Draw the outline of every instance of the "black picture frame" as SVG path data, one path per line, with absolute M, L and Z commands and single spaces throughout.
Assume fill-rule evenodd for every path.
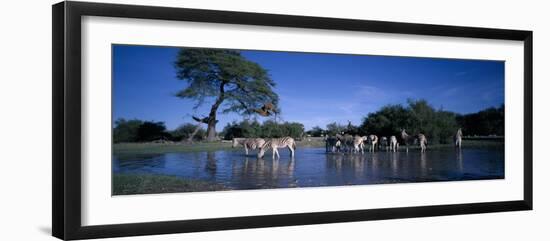
M 53 54 L 53 126 L 52 173 L 53 177 L 52 214 L 52 235 L 61 239 L 81 239 L 160 234 L 268 227 L 374 220 L 496 212 L 526 210 L 533 210 L 532 171 L 532 73 L 533 35 L 532 31 L 498 29 L 359 20 L 253 13 L 143 6 L 80 2 L 61 2 L 52 6 L 53 40 L 52 48 Z M 445 205 L 324 212 L 225 218 L 154 222 L 140 222 L 125 224 L 82 226 L 81 221 L 81 88 L 81 20 L 82 16 L 93 16 L 221 23 L 267 26 L 273 26 L 404 34 L 460 37 L 524 41 L 524 173 L 523 200 Z

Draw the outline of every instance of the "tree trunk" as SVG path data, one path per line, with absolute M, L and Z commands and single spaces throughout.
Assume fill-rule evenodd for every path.
M 207 132 L 207 141 L 216 141 L 217 139 L 215 128 L 217 123 L 216 114 L 219 107 L 224 100 L 225 98 L 225 94 L 224 87 L 226 83 L 222 82 L 220 86 L 220 93 L 218 97 L 213 105 L 209 114 Z
M 211 119 L 208 124 L 207 133 L 207 141 L 215 141 L 217 140 L 215 128 L 216 124 L 215 121 L 216 121 L 215 119 Z

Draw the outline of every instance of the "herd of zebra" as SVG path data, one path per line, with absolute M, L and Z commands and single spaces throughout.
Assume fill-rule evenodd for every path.
M 421 152 L 425 152 L 427 148 L 428 142 L 427 137 L 422 133 L 412 136 L 406 133 L 405 129 L 401 129 L 400 136 L 400 140 L 394 135 L 389 137 L 383 136 L 379 138 L 377 135 L 372 134 L 364 136 L 345 134 L 344 133 L 326 137 L 326 153 L 333 153 L 342 152 L 357 153 L 359 152 L 364 153 L 365 145 L 368 145 L 368 151 L 373 152 L 377 150 L 383 150 L 393 152 L 397 152 L 401 142 L 405 145 L 406 152 L 408 152 L 409 146 L 412 140 L 420 146 Z M 456 148 L 462 148 L 462 131 L 460 127 L 454 136 L 454 143 Z
M 405 144 L 406 152 L 412 140 L 420 146 L 421 152 L 425 152 L 427 147 L 428 141 L 425 135 L 421 133 L 411 136 L 406 133 L 405 129 L 401 129 L 400 138 L 399 143 L 397 137 L 393 135 L 389 137 L 383 136 L 379 139 L 378 136 L 373 134 L 365 136 L 353 135 L 343 133 L 332 136 L 327 136 L 325 139 L 327 153 L 349 152 L 350 153 L 364 153 L 366 144 L 368 145 L 368 151 L 373 152 L 377 150 L 382 150 L 394 152 L 398 151 L 400 143 Z M 233 138 L 231 147 L 244 146 L 246 156 L 249 150 L 259 149 L 257 157 L 262 158 L 267 150 L 272 150 L 272 158 L 280 157 L 277 149 L 288 147 L 291 157 L 294 157 L 294 153 L 296 149 L 296 141 L 291 137 L 284 137 L 282 138 L 272 138 L 266 140 L 262 138 Z M 460 149 L 462 146 L 462 131 L 460 127 L 454 136 L 454 143 L 455 147 Z

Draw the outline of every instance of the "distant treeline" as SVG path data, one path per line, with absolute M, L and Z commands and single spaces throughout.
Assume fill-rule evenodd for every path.
M 187 140 L 197 128 L 199 128 L 193 137 L 193 141 L 200 141 L 205 139 L 206 135 L 206 130 L 194 124 L 188 123 L 183 124 L 172 131 L 168 131 L 163 122 L 144 121 L 135 119 L 131 120 L 119 119 L 115 122 L 113 133 L 113 138 L 115 143 L 128 142 L 148 142 L 160 140 L 177 141 Z M 289 122 L 279 123 L 269 120 L 261 123 L 256 120 L 243 120 L 245 121 L 228 123 L 219 135 L 223 139 L 229 140 L 233 138 L 246 137 L 279 138 L 278 137 L 290 136 L 296 138 L 301 138 L 305 132 L 303 124 L 294 122 Z
M 457 123 L 461 126 L 463 131 L 465 135 L 474 136 L 490 136 L 494 135 L 499 136 L 504 136 L 504 105 L 499 106 L 501 107 L 496 108 L 492 107 L 479 112 L 478 113 L 462 115 L 457 115 Z
M 394 135 L 398 136 L 402 128 L 406 129 L 407 133 L 411 135 L 421 133 L 426 135 L 431 143 L 450 143 L 458 128 L 462 128 L 463 134 L 470 136 L 487 136 L 491 135 L 504 136 L 504 104 L 497 108 L 493 107 L 475 113 L 463 115 L 448 111 L 435 109 L 424 100 L 409 100 L 406 106 L 400 105 L 388 105 L 382 108 L 378 111 L 370 114 L 364 118 L 361 124 L 357 126 L 351 124 L 345 125 L 334 123 L 327 125 L 325 130 L 319 127 L 314 127 L 306 133 L 312 136 L 332 135 L 343 132 L 355 135 L 375 134 L 379 136 L 389 136 Z
M 238 122 L 228 123 L 218 135 L 222 138 L 227 140 L 240 137 L 251 137 L 274 138 L 289 136 L 299 139 L 307 135 L 314 137 L 337 134 L 342 132 L 354 135 L 360 135 L 375 134 L 379 136 L 389 136 L 394 135 L 398 136 L 402 128 L 406 129 L 407 133 L 411 135 L 421 133 L 427 136 L 429 143 L 450 143 L 458 128 L 462 128 L 463 134 L 467 136 L 504 136 L 504 105 L 489 108 L 475 113 L 462 115 L 457 113 L 434 108 L 424 100 L 409 100 L 406 105 L 386 105 L 376 112 L 368 114 L 358 126 L 351 124 L 332 123 L 323 128 L 317 126 L 305 132 L 303 124 L 295 122 L 286 122 L 280 123 L 270 120 L 262 122 L 255 120 L 245 120 Z M 118 119 L 115 123 L 113 138 L 115 143 L 124 142 L 147 142 L 159 140 L 181 141 L 186 140 L 194 133 L 193 140 L 198 141 L 204 140 L 207 132 L 196 124 L 186 123 L 171 131 L 167 130 L 163 122 Z
M 278 123 L 274 121 L 270 120 L 261 123 L 256 120 L 244 120 L 240 122 L 236 122 L 228 123 L 224 128 L 220 135 L 227 140 L 234 138 L 244 137 L 249 138 L 255 137 L 268 138 L 276 138 L 288 136 L 295 138 L 300 138 L 304 136 L 305 132 L 304 125 L 300 123 L 294 122 L 290 122 Z
M 162 122 L 144 121 L 135 119 L 131 120 L 119 119 L 115 122 L 115 126 L 113 130 L 113 140 L 115 143 L 126 142 L 147 142 L 159 140 L 179 141 L 187 139 L 197 129 L 197 125 L 186 123 L 171 131 L 167 131 L 165 124 Z M 203 140 L 206 134 L 205 130 L 203 128 L 199 127 L 192 140 L 198 141 Z

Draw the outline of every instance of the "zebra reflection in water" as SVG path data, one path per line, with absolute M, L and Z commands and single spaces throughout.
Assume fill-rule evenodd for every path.
M 391 165 L 392 175 L 395 177 L 399 176 L 399 152 L 395 152 L 397 153 L 390 153 L 390 157 Z
M 463 158 L 462 151 L 460 148 L 456 153 L 456 157 L 458 170 L 462 173 L 463 171 Z
M 215 156 L 215 152 L 207 152 L 207 161 L 205 166 L 205 170 L 212 176 L 214 176 L 216 175 L 217 167 L 217 162 Z
M 234 168 L 232 174 L 235 179 L 234 182 L 241 183 L 253 183 L 257 187 L 263 188 L 277 186 L 282 182 L 284 183 L 288 182 L 288 187 L 296 187 L 296 181 L 294 177 L 295 173 L 295 162 L 294 158 L 290 158 L 288 161 L 276 159 L 270 160 L 254 158 L 245 158 L 242 162 L 241 168 Z

